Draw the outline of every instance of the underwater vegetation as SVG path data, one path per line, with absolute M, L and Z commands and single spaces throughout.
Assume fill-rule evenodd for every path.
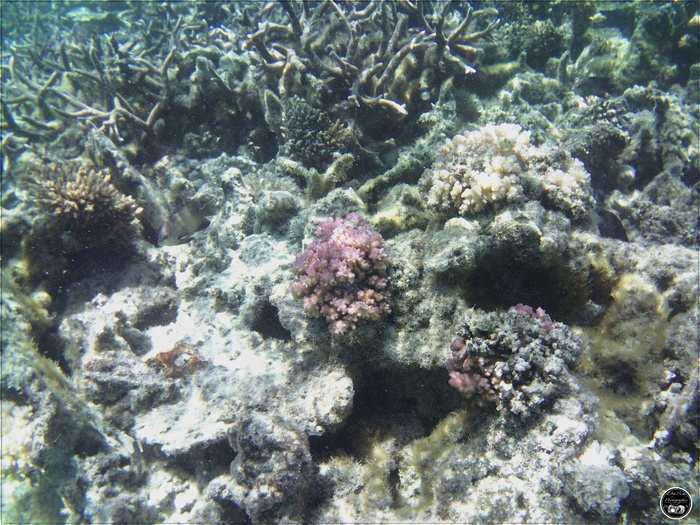
M 698 2 L 532 2 L 373 0 L 124 2 L 1 2 L 0 81 L 2 85 L 1 277 L 2 521 L 22 523 L 652 523 L 664 521 L 658 498 L 669 487 L 683 487 L 698 502 L 699 353 L 700 79 Z

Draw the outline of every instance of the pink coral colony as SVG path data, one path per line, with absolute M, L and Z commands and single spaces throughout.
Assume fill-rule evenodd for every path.
M 511 307 L 510 310 L 531 318 L 540 321 L 542 331 L 548 332 L 553 328 L 555 324 L 545 310 L 539 307 L 535 310 L 531 306 L 520 303 Z
M 502 381 L 496 368 L 496 363 L 481 356 L 468 356 L 466 342 L 461 338 L 456 338 L 450 346 L 452 353 L 446 364 L 449 374 L 449 384 L 455 388 L 467 398 L 473 398 L 480 405 L 490 402 L 495 402 L 500 394 L 498 388 Z
M 302 253 L 298 255 L 291 269 L 297 277 L 292 286 L 292 293 L 295 298 L 303 300 L 303 310 L 313 317 L 323 317 L 328 321 L 330 331 L 335 337 L 353 330 L 358 326 L 368 321 L 376 321 L 391 313 L 390 294 L 388 287 L 387 270 L 391 261 L 384 248 L 383 238 L 358 213 L 350 213 L 344 218 L 329 218 L 320 223 L 316 230 L 317 239 Z

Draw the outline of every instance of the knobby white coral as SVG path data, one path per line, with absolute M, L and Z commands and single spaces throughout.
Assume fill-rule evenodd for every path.
M 564 212 L 573 219 L 581 218 L 591 206 L 590 177 L 580 160 L 571 157 L 568 152 L 557 147 L 550 148 L 536 147 L 530 144 L 530 132 L 523 130 L 518 124 L 488 124 L 478 130 L 453 137 L 443 145 L 431 168 L 427 169 L 421 179 L 420 184 L 427 197 L 427 204 L 442 211 L 456 210 L 462 216 L 478 213 L 498 201 L 511 202 L 522 196 L 526 187 L 529 198 L 542 197 L 546 205 Z
M 554 206 L 567 212 L 574 218 L 582 217 L 591 203 L 590 190 L 590 176 L 581 161 L 567 155 L 559 167 L 549 166 L 542 177 L 542 187 L 548 199 Z
M 442 210 L 456 209 L 461 216 L 479 212 L 488 205 L 500 200 L 512 201 L 521 194 L 520 176 L 531 148 L 529 141 L 530 133 L 522 131 L 520 126 L 513 124 L 489 124 L 479 130 L 462 135 L 457 135 L 443 146 L 432 167 L 425 172 L 420 182 L 428 197 L 428 204 Z

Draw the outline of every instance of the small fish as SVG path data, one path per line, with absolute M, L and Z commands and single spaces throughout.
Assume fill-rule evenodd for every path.
M 578 79 L 574 84 L 573 89 L 576 94 L 583 97 L 590 96 L 603 96 L 612 92 L 616 89 L 610 78 L 599 76 L 586 76 Z
M 626 231 L 621 221 L 617 215 L 611 211 L 601 208 L 596 210 L 598 218 L 598 229 L 601 236 L 619 240 L 625 242 L 629 242 Z
M 209 217 L 217 211 L 212 202 L 191 202 L 180 209 L 171 215 L 161 228 L 158 235 L 158 246 L 173 246 L 186 243 L 192 239 L 194 234 L 206 228 L 210 225 Z

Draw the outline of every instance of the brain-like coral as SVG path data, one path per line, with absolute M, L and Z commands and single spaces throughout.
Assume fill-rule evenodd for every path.
M 530 132 L 522 130 L 519 125 L 506 123 L 497 125 L 488 124 L 478 130 L 464 134 L 457 135 L 443 145 L 432 166 L 424 172 L 420 184 L 429 205 L 441 211 L 455 211 L 462 216 L 478 213 L 499 201 L 511 202 L 522 196 L 541 199 L 548 207 L 562 211 L 573 219 L 580 219 L 591 207 L 590 177 L 580 160 L 571 157 L 568 151 L 555 147 L 547 148 L 530 145 Z
M 313 317 L 323 317 L 328 321 L 330 332 L 335 336 L 344 334 L 369 321 L 376 321 L 391 313 L 390 295 L 387 271 L 391 261 L 385 250 L 382 236 L 356 213 L 349 213 L 346 218 L 327 218 L 316 229 L 317 238 L 303 253 L 298 255 L 291 270 L 297 277 L 291 286 L 294 298 L 303 299 L 303 310 Z

